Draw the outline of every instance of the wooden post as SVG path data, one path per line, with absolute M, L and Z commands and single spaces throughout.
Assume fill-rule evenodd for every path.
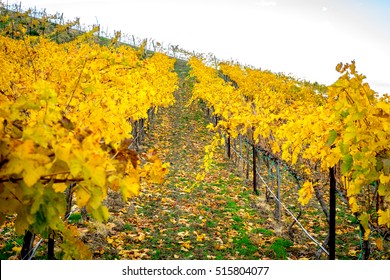
M 246 149 L 247 147 L 246 152 L 247 152 L 246 155 L 247 164 L 246 165 L 246 179 L 249 179 L 249 165 L 250 167 L 249 159 L 250 149 L 250 145 L 247 141 L 246 144 L 247 142 Z
M 258 195 L 257 184 L 257 167 L 256 165 L 257 151 L 255 147 L 255 144 L 252 144 L 253 150 L 253 189 L 256 195 Z
M 335 260 L 335 248 L 336 226 L 336 185 L 335 172 L 335 168 L 331 167 L 329 170 L 330 185 L 330 189 L 329 196 L 330 194 L 329 219 L 329 244 L 328 242 L 329 248 L 329 260 Z
M 66 212 L 64 217 L 66 218 L 64 219 L 68 219 L 70 215 L 71 211 L 72 203 L 73 193 L 73 189 L 76 185 L 76 183 L 75 182 L 71 182 L 65 191 L 66 200 L 67 204 Z
M 150 108 L 148 111 L 148 120 L 149 124 L 153 124 L 152 123 L 154 116 L 154 108 Z
M 143 142 L 145 135 L 145 120 L 143 117 L 140 121 L 140 142 L 139 142 L 141 146 L 142 141 Z
M 231 158 L 231 146 L 230 148 L 231 144 L 231 139 L 230 135 L 228 135 L 227 140 L 227 155 L 230 160 Z
M 261 151 L 259 152 L 257 152 L 257 160 L 258 158 L 257 167 L 260 174 L 261 176 L 261 173 L 260 173 L 262 169 L 263 160 L 262 155 L 263 155 Z M 260 182 L 260 187 L 263 183 L 263 181 L 262 180 L 258 181 Z
M 241 172 L 241 176 L 244 170 L 244 163 L 242 159 L 243 158 L 242 149 L 242 136 L 243 135 L 239 134 L 239 151 L 238 168 L 239 168 Z M 240 163 L 241 161 L 241 165 L 240 167 Z
M 269 186 L 272 186 L 272 168 L 271 163 L 269 158 L 266 159 L 267 170 L 268 168 L 267 172 L 268 176 L 267 177 L 267 181 Z M 266 201 L 269 202 L 270 196 L 270 192 L 267 187 L 266 185 L 265 187 Z
M 280 221 L 281 223 L 281 203 L 280 205 L 281 196 L 280 192 L 281 186 L 280 166 L 280 162 L 278 161 L 276 166 L 277 178 L 277 197 L 278 201 L 276 201 L 276 217 L 279 223 Z
M 20 255 L 21 260 L 29 260 L 32 256 L 32 251 L 35 234 L 30 231 L 26 231 L 25 235 L 24 236 L 23 244 Z
M 48 258 L 49 260 L 53 260 L 55 259 L 54 250 L 55 241 L 54 240 L 54 233 L 53 233 L 49 235 L 48 242 Z

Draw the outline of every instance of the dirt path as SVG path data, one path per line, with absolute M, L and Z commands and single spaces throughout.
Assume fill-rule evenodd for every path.
M 155 148 L 166 162 L 170 162 L 170 172 L 164 184 L 144 188 L 141 195 L 133 199 L 130 204 L 114 215 L 108 227 L 105 246 L 96 249 L 96 258 L 145 259 L 239 259 L 286 258 L 285 248 L 290 245 L 275 236 L 269 211 L 260 205 L 258 198 L 252 194 L 251 188 L 235 175 L 233 167 L 224 156 L 222 150 L 216 156 L 216 162 L 213 169 L 203 182 L 197 182 L 195 179 L 203 160 L 204 146 L 210 143 L 211 136 L 205 127 L 208 123 L 203 111 L 198 104 L 187 105 L 190 95 L 188 83 L 182 78 L 180 88 L 176 93 L 177 101 L 173 107 L 159 110 L 145 140 L 145 145 Z M 275 249 L 275 242 L 279 247 Z M 181 76 L 186 76 L 184 71 Z

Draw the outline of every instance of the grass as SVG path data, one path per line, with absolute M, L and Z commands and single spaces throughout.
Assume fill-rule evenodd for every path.
M 0 251 L 0 258 L 1 260 L 5 260 L 9 258 L 14 255 L 15 255 L 15 249 L 19 248 L 22 246 L 23 242 L 23 236 L 20 236 L 15 239 L 10 239 L 5 242 L 6 243 L 1 245 L 3 245 L 1 250 Z
M 68 221 L 73 224 L 78 223 L 82 221 L 82 215 L 79 213 L 72 213 L 69 217 Z
M 237 251 L 239 255 L 248 256 L 253 256 L 258 250 L 258 246 L 251 241 L 248 235 L 244 235 L 240 238 L 235 240 L 235 242 L 237 245 Z
M 275 234 L 270 230 L 262 228 L 256 228 L 251 231 L 254 233 L 261 234 L 268 237 L 272 236 Z
M 270 247 L 271 253 L 271 255 L 274 255 L 274 259 L 287 259 L 287 249 L 291 247 L 294 244 L 289 240 L 287 240 L 282 238 L 278 238 Z

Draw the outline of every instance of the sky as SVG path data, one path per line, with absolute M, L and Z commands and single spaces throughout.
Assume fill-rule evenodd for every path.
M 48 13 L 61 12 L 69 20 L 79 16 L 85 25 L 100 24 L 103 30 L 119 30 L 123 33 L 141 38 L 152 38 L 166 45 L 177 45 L 184 49 L 208 54 L 212 53 L 219 59 L 232 60 L 259 68 L 292 75 L 297 78 L 328 85 L 336 81 L 339 75 L 334 68 L 340 62 L 347 63 L 355 59 L 358 72 L 367 76 L 367 81 L 373 89 L 381 94 L 390 92 L 390 0 L 159 0 L 23 0 L 21 6 L 41 9 L 45 8 Z M 8 0 L 8 3 L 21 3 L 16 1 Z

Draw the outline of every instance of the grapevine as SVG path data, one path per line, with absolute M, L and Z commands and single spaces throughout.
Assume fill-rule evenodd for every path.
M 338 64 L 336 68 L 341 77 L 333 84 L 327 87 L 298 80 L 283 75 L 227 63 L 220 63 L 217 70 L 210 67 L 194 56 L 189 62 L 191 69 L 191 77 L 195 80 L 193 92 L 193 100 L 201 99 L 220 119 L 216 127 L 210 126 L 213 131 L 227 135 L 233 139 L 243 134 L 262 150 L 279 158 L 282 162 L 286 162 L 300 177 L 306 180 L 299 191 L 299 201 L 304 205 L 308 203 L 317 188 L 325 185 L 321 180 L 331 167 L 336 167 L 338 171 L 338 185 L 348 198 L 350 211 L 356 215 L 364 232 L 364 240 L 368 240 L 372 227 L 390 227 L 389 192 L 390 188 L 389 149 L 390 132 L 389 127 L 390 107 L 388 95 L 380 97 L 364 82 L 365 76 L 358 73 L 354 61 L 348 64 Z M 205 157 L 205 170 L 211 165 L 210 151 L 214 150 L 208 146 Z M 373 195 L 378 204 L 374 210 L 371 202 Z M 216 147 L 219 142 L 215 141 L 210 146 Z
M 50 39 L 50 35 L 44 36 L 27 36 L 25 28 L 21 25 L 16 36 L 0 36 L 0 61 L 3 71 L 0 80 L 0 206 L 1 224 L 8 215 L 16 215 L 15 226 L 17 234 L 24 234 L 27 230 L 46 238 L 55 234 L 63 239 L 62 249 L 64 258 L 91 258 L 91 253 L 77 237 L 77 231 L 63 221 L 66 210 L 65 191 L 71 183 L 75 183 L 73 190 L 78 208 L 85 207 L 95 220 L 104 221 L 108 219 L 109 211 L 102 203 L 107 196 L 109 189 L 120 192 L 124 201 L 139 193 L 141 177 L 150 182 L 161 182 L 167 171 L 168 165 L 160 161 L 153 152 L 145 153 L 141 159 L 136 151 L 129 150 L 128 146 L 132 141 L 132 124 L 138 120 L 148 118 L 148 109 L 169 106 L 174 102 L 173 92 L 177 89 L 177 77 L 173 70 L 174 60 L 161 53 L 145 56 L 143 49 L 136 50 L 128 46 L 118 45 L 114 39 L 108 46 L 97 45 L 93 30 L 70 41 L 59 44 Z

